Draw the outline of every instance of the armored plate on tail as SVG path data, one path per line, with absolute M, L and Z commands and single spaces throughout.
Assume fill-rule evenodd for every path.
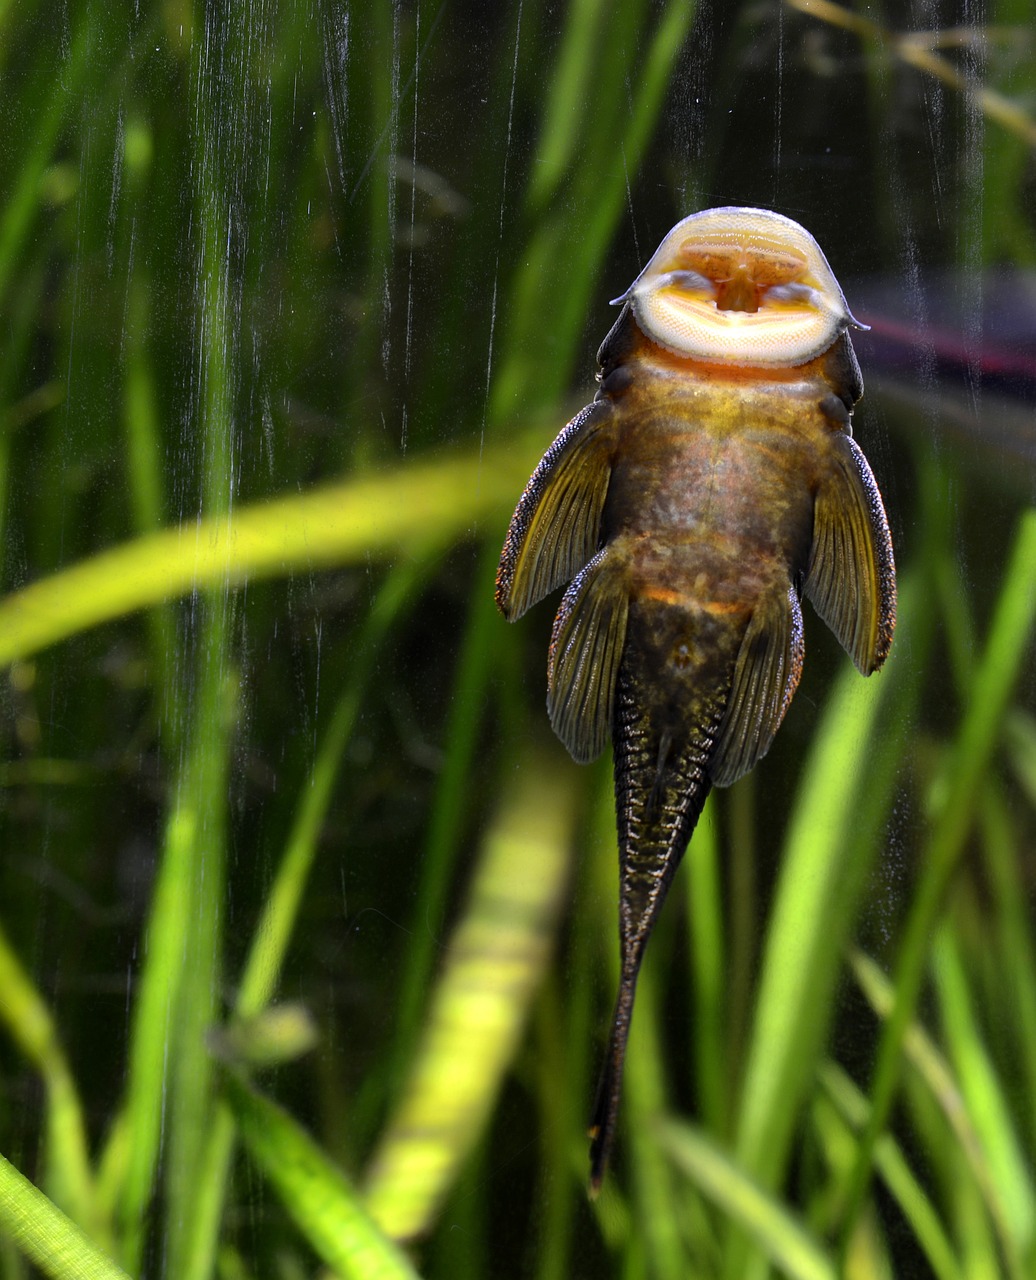
M 865 676 L 880 667 L 889 652 L 896 614 L 893 554 L 882 501 L 868 463 L 851 435 L 851 414 L 864 389 L 847 330 L 857 325 L 817 241 L 793 220 L 761 209 L 719 208 L 692 215 L 673 228 L 630 289 L 619 300 L 623 311 L 599 351 L 599 391 L 545 453 L 515 511 L 502 553 L 495 597 L 506 618 L 516 619 L 549 592 L 568 583 L 555 621 L 548 662 L 548 711 L 552 725 L 575 759 L 588 762 L 613 742 L 619 847 L 621 977 L 609 1043 L 591 1125 L 591 1189 L 599 1188 L 612 1147 L 637 974 L 651 930 L 712 785 L 730 785 L 767 752 L 799 680 L 804 650 L 800 598 L 806 596 Z

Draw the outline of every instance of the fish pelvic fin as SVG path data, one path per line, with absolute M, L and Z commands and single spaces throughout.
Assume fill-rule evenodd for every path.
M 712 785 L 708 767 L 725 702 L 719 697 L 701 703 L 687 722 L 696 726 L 690 733 L 679 733 L 668 727 L 659 729 L 645 712 L 637 676 L 625 666 L 620 672 L 615 717 L 615 779 L 620 848 L 620 923 L 621 973 L 607 1050 L 599 1080 L 590 1128 L 591 1146 L 590 1194 L 595 1196 L 605 1176 L 616 1134 L 623 1070 L 638 974 L 646 945 Z
M 567 589 L 554 623 L 548 665 L 548 713 L 553 728 L 575 760 L 585 763 L 597 757 L 607 744 L 613 718 L 617 674 L 624 649 L 629 605 L 628 567 L 620 542 L 601 549 Z
M 776 591 L 760 601 L 752 615 L 738 653 L 728 705 L 719 729 L 715 752 L 709 766 L 710 777 L 717 786 L 728 786 L 749 771 L 768 750 L 799 682 L 804 654 L 802 615 L 796 590 L 789 586 L 784 592 Z
M 610 402 L 596 399 L 567 424 L 538 464 L 513 515 L 498 567 L 495 597 L 498 606 L 508 620 L 514 621 L 552 590 L 571 579 L 587 564 L 599 547 L 601 515 L 610 478 L 615 416 Z

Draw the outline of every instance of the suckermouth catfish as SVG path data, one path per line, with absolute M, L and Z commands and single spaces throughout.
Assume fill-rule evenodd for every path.
M 897 608 L 893 552 L 883 504 L 870 467 L 851 433 L 851 416 L 864 388 L 848 330 L 859 327 L 817 242 L 794 220 L 759 208 L 724 207 L 693 214 L 676 224 L 625 295 L 620 316 L 600 348 L 597 396 L 563 430 L 536 468 L 513 516 L 500 562 L 495 599 L 512 621 L 556 587 L 569 582 L 554 624 L 549 654 L 547 707 L 552 726 L 576 761 L 592 761 L 612 739 L 619 849 L 621 974 L 611 1033 L 591 1123 L 591 1191 L 600 1187 L 612 1148 L 636 981 L 646 944 L 711 786 L 731 785 L 767 752 L 799 681 L 804 651 L 800 598 L 805 595 L 865 676 L 880 667 L 889 652 Z

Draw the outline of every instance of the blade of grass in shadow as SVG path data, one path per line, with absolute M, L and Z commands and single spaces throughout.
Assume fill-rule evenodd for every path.
M 532 168 L 526 193 L 526 202 L 530 210 L 539 211 L 547 205 L 572 165 L 577 146 L 585 130 L 596 124 L 590 110 L 593 100 L 593 77 L 597 42 L 606 37 L 608 5 L 600 0 L 573 0 L 567 10 L 567 20 L 546 97 L 543 127 L 540 132 L 538 153 Z
M 602 260 L 623 211 L 630 182 L 634 179 L 656 125 L 676 60 L 695 16 L 696 4 L 688 0 L 670 0 L 658 21 L 639 68 L 630 66 L 630 51 L 636 47 L 636 10 L 623 5 L 614 22 L 632 25 L 632 30 L 611 33 L 599 47 L 602 56 L 591 77 L 597 97 L 586 109 L 593 124 L 586 147 L 576 151 L 576 165 L 570 180 L 572 203 L 588 215 L 576 223 L 562 201 L 545 214 L 522 257 L 522 266 L 511 287 L 500 374 L 494 379 L 489 414 L 491 423 L 500 424 L 533 394 L 540 405 L 554 403 L 563 392 Z M 546 370 L 541 354 L 543 316 L 550 314 L 552 338 L 561 357 Z M 551 153 L 546 138 L 555 122 L 544 118 L 540 154 Z M 633 102 L 615 91 L 616 85 L 633 82 Z
M 307 1133 L 281 1108 L 229 1072 L 224 1078 L 224 1091 L 245 1146 L 276 1191 L 282 1203 L 316 1254 L 346 1280 L 416 1280 L 417 1274 L 405 1256 L 381 1232 L 362 1205 L 359 1194 Z
M 1025 1074 L 1024 1102 L 1029 1150 L 1036 1146 L 1036 956 L 1029 912 L 1029 891 L 1018 836 L 1013 829 L 1000 788 L 990 784 L 983 799 L 981 817 L 985 866 L 988 870 L 996 898 L 996 912 L 1001 935 L 1000 948 L 1006 999 L 1010 1008 L 1016 1012 L 1017 1024 L 1016 1046 Z
M 934 1099 L 955 1137 L 962 1156 L 962 1167 L 969 1172 L 992 1222 L 1011 1276 L 1019 1279 L 1024 1273 L 1020 1267 L 983 1146 L 959 1087 L 947 1062 L 921 1026 L 912 1020 L 902 1038 L 902 1052 Z M 885 1022 L 895 1007 L 895 989 L 876 963 L 861 952 L 852 953 L 851 965 L 856 980 L 875 1013 Z
M 863 681 L 855 671 L 845 670 L 829 696 L 802 775 L 783 848 L 777 893 L 767 932 L 737 1122 L 737 1153 L 742 1167 L 767 1188 L 777 1188 L 787 1165 L 795 1123 L 807 1090 L 812 1086 L 831 1012 L 834 988 L 851 922 L 881 843 L 911 731 L 932 633 L 932 618 L 918 605 L 922 598 L 920 571 L 899 580 L 899 627 L 912 643 L 895 651 L 879 678 Z M 735 1233 L 729 1238 L 724 1274 L 732 1280 L 758 1274 L 749 1268 L 747 1241 Z
M 411 919 L 415 922 L 399 982 L 399 999 L 389 1080 L 379 1082 L 379 1088 L 397 1089 L 411 1057 L 440 941 L 440 928 L 459 841 L 459 831 L 470 799 L 470 771 L 476 747 L 477 733 L 485 714 L 485 692 L 504 625 L 488 588 L 499 557 L 495 543 L 487 542 L 479 556 L 464 636 L 457 662 L 446 735 L 446 749 L 428 825 L 428 833 L 420 862 L 419 882 Z
M 234 1006 L 234 1021 L 255 1018 L 263 1012 L 275 993 L 308 879 L 318 848 L 318 840 L 333 794 L 343 755 L 352 735 L 379 649 L 386 635 L 416 597 L 416 590 L 424 579 L 429 559 L 419 559 L 394 568 L 381 588 L 355 644 L 349 677 L 335 708 L 303 792 L 287 843 L 256 929 Z M 200 1211 L 190 1225 L 183 1263 L 183 1280 L 210 1275 L 215 1260 L 223 1201 L 226 1193 L 234 1139 L 233 1123 L 227 1107 L 219 1105 L 210 1130 L 198 1173 Z
M 779 1202 L 758 1185 L 741 1166 L 692 1126 L 669 1119 L 656 1125 L 659 1140 L 678 1169 L 753 1240 L 773 1265 L 795 1280 L 835 1280 L 836 1270 L 823 1249 Z
M 547 961 L 567 881 L 574 822 L 577 775 L 557 768 L 554 754 L 531 744 L 524 751 L 481 848 L 467 905 L 447 947 L 443 971 L 434 990 L 424 1032 L 402 1098 L 391 1116 L 368 1168 L 365 1200 L 372 1215 L 392 1239 L 409 1239 L 426 1232 L 484 1122 L 515 1049 L 532 993 Z
M 1036 1213 L 1032 1180 L 1012 1121 L 1009 1107 L 975 1017 L 974 1003 L 956 941 L 948 921 L 943 921 L 932 944 L 931 966 L 947 1045 L 963 1099 L 984 1152 L 992 1191 L 997 1201 L 996 1218 L 1011 1241 L 1015 1274 L 1021 1274 L 1020 1260 L 1030 1250 Z
M 231 737 L 237 710 L 237 689 L 232 676 L 225 671 L 227 618 L 222 614 L 226 601 L 208 606 L 208 620 L 202 631 L 203 651 L 195 720 L 187 746 L 189 761 L 177 801 L 178 812 L 191 828 L 184 867 L 188 913 L 179 941 L 182 945 L 173 1024 L 168 1029 L 166 1047 L 169 1059 L 168 1152 L 166 1159 L 166 1252 L 170 1275 L 184 1277 L 189 1241 L 196 1221 L 207 1212 L 201 1197 L 213 1189 L 199 1174 L 213 1117 L 212 1063 L 206 1045 L 206 1032 L 220 1017 L 222 915 L 224 908 L 228 780 Z
M 937 1280 L 965 1280 L 953 1246 L 930 1199 L 912 1171 L 899 1145 L 887 1134 L 882 1136 L 875 1148 L 875 1164 L 879 1174 L 909 1225 Z M 852 1134 L 858 1133 L 866 1124 L 867 1106 L 866 1099 L 848 1076 L 837 1064 L 829 1062 L 820 1069 L 820 1083 Z
M 53 157 L 60 132 L 70 108 L 78 102 L 80 86 L 92 62 L 96 17 L 89 8 L 83 14 L 59 74 L 47 78 L 48 90 L 41 102 L 42 110 L 34 135 L 30 140 L 18 177 L 8 195 L 0 219 L 0 298 L 5 294 L 41 204 L 42 178 Z
M 168 1138 L 164 1163 L 165 1205 L 164 1263 L 170 1275 L 185 1278 L 197 1223 L 211 1223 L 222 1209 L 223 1188 L 200 1176 L 216 1111 L 214 1070 L 205 1035 L 221 1016 L 223 913 L 226 894 L 229 758 L 238 697 L 230 650 L 233 607 L 225 570 L 200 599 L 195 703 L 186 746 L 187 767 L 177 802 L 192 814 L 193 834 L 185 864 L 189 910 L 169 1054 Z M 197 233 L 191 251 L 196 273 L 193 347 L 199 372 L 192 407 L 200 434 L 201 509 L 211 517 L 231 521 L 237 462 L 235 398 L 242 331 L 238 272 L 248 247 L 248 224 L 241 183 L 249 161 L 261 156 L 268 133 L 252 133 L 249 107 L 254 107 L 252 75 L 265 50 L 265 31 L 257 13 L 242 8 L 219 22 L 212 11 L 204 12 L 205 37 L 191 41 L 189 75 L 192 205 Z
M 921 986 L 930 942 L 946 888 L 970 831 L 982 781 L 989 764 L 1021 664 L 1028 650 L 1036 607 L 1036 509 L 1022 515 L 985 646 L 975 670 L 966 711 L 946 767 L 941 792 L 946 798 L 919 864 L 923 869 L 902 942 L 895 981 L 896 1003 L 883 1032 L 871 1088 L 871 1114 L 861 1144 L 845 1222 L 846 1239 L 865 1197 L 874 1142 L 886 1124 L 897 1084 L 901 1040 L 914 1011 Z
M 475 523 L 487 519 L 505 521 L 542 450 L 542 431 L 534 439 L 523 435 L 481 455 L 476 451 L 408 465 L 379 476 L 346 481 L 299 495 L 237 508 L 232 518 L 217 515 L 126 543 L 48 577 L 0 601 L 0 667 L 90 627 L 160 601 L 203 588 L 348 563 L 442 545 L 466 535 Z
M 127 1275 L 39 1190 L 2 1156 L 0 1156 L 0 1228 L 51 1280 L 128 1280 Z
M 90 1163 L 85 1122 L 79 1095 L 51 1011 L 11 949 L 5 935 L 0 931 L 0 1021 L 6 1024 L 17 1045 L 41 1075 L 46 1088 L 46 1179 L 53 1199 L 90 1237 L 106 1247 L 110 1246 L 109 1234 L 98 1206 Z
M 810 1077 L 828 1015 L 828 999 L 841 959 L 848 910 L 847 884 L 857 889 L 867 868 L 851 864 L 860 809 L 876 810 L 881 822 L 887 795 L 874 793 L 873 771 L 879 753 L 894 776 L 903 707 L 919 674 L 896 649 L 881 676 L 863 681 L 855 671 L 845 670 L 829 697 L 802 775 L 782 854 L 780 880 L 766 940 L 740 1112 L 737 1148 L 739 1161 L 764 1186 L 774 1186 L 784 1165 L 788 1140 L 805 1083 Z M 908 633 L 915 616 L 916 583 L 900 585 L 900 626 Z M 880 753 L 878 746 L 879 725 L 884 729 Z M 895 719 L 887 713 L 895 705 Z
M 125 349 L 125 371 L 123 405 L 127 478 L 136 534 L 144 536 L 158 533 L 163 523 L 163 465 L 159 411 L 159 397 L 147 344 L 150 303 L 150 282 L 142 267 L 137 266 L 129 284 L 124 332 Z M 177 722 L 175 703 L 177 692 L 174 669 L 177 650 L 175 617 L 169 604 L 161 604 L 148 612 L 149 659 L 158 712 L 158 723 L 168 749 L 174 749 Z M 143 184 L 150 161 L 152 139 L 144 123 L 131 121 L 126 129 L 124 148 L 127 183 L 133 193 Z
M 710 796 L 686 854 L 687 869 L 684 874 L 692 964 L 690 990 L 693 997 L 690 1013 L 698 1098 L 703 1122 L 713 1133 L 725 1133 L 728 1127 L 731 1085 L 724 1047 L 726 1043 L 725 1008 L 726 949 L 719 862 L 718 815 L 714 798 Z
M 658 943 L 662 940 L 655 936 L 655 951 L 648 951 L 638 979 L 635 1029 L 631 1033 L 624 1076 L 626 1123 L 630 1155 L 630 1177 L 634 1190 L 633 1207 L 638 1230 L 643 1235 L 651 1275 L 661 1280 L 682 1280 L 688 1274 L 688 1257 L 681 1235 L 681 1210 L 675 1192 L 671 1167 L 658 1147 L 653 1124 L 663 1115 L 668 1101 L 661 1064 L 665 1060 L 655 978 L 660 966 Z M 618 964 L 613 965 L 613 980 L 618 980 Z

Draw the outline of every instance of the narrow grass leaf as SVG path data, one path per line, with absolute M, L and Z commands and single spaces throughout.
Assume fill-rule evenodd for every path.
M 381 1233 L 361 1203 L 360 1197 L 344 1175 L 287 1112 L 230 1073 L 224 1079 L 225 1092 L 246 1149 L 268 1178 L 285 1208 L 317 1255 L 346 1280 L 416 1280 L 416 1273 L 407 1258 Z
M 651 1274 L 661 1280 L 683 1280 L 687 1273 L 688 1258 L 680 1234 L 680 1210 L 673 1183 L 672 1170 L 658 1148 L 652 1126 L 664 1113 L 667 1101 L 662 1065 L 664 1056 L 656 978 L 659 957 L 657 936 L 655 952 L 649 950 L 638 980 L 636 1022 L 630 1037 L 625 1075 L 626 1132 L 629 1138 L 631 1178 L 634 1188 L 634 1214 L 647 1249 Z
M 865 1197 L 873 1145 L 887 1121 L 897 1085 L 901 1044 L 919 995 L 931 939 L 946 888 L 970 831 L 982 780 L 988 768 L 1019 669 L 1029 649 L 1036 606 L 1036 510 L 1028 510 L 1020 520 L 986 643 L 974 673 L 967 708 L 947 765 L 941 793 L 947 797 L 919 863 L 923 868 L 901 948 L 895 984 L 895 1003 L 883 1032 L 871 1090 L 872 1112 L 862 1140 L 847 1212 L 846 1232 L 851 1234 L 852 1222 Z
M 410 601 L 428 563 L 424 558 L 402 564 L 388 575 L 355 644 L 349 677 L 337 703 L 302 795 L 283 855 L 255 931 L 238 992 L 231 1024 L 222 1035 L 230 1040 L 251 1022 L 261 1019 L 275 993 L 317 851 L 319 837 L 333 793 L 344 753 L 352 735 L 381 640 Z M 185 1278 L 207 1276 L 211 1267 L 234 1146 L 234 1129 L 226 1107 L 220 1104 L 209 1129 L 197 1177 L 200 1211 L 195 1213 L 188 1254 L 184 1264 Z
M 836 1280 L 835 1268 L 822 1247 L 780 1203 L 759 1186 L 736 1161 L 716 1147 L 697 1129 L 674 1120 L 658 1124 L 659 1138 L 677 1168 L 689 1177 L 695 1186 L 753 1239 L 774 1266 L 794 1280 Z
M 965 1280 L 954 1248 L 932 1202 L 910 1167 L 899 1144 L 886 1133 L 879 1141 L 875 1149 L 875 1162 L 879 1175 L 909 1224 L 937 1280 Z M 867 1106 L 865 1097 L 843 1070 L 836 1063 L 827 1063 L 820 1070 L 820 1082 L 846 1125 L 856 1135 L 866 1124 Z
M 961 1158 L 961 1167 L 969 1172 L 996 1231 L 1011 1276 L 1019 1279 L 1024 1274 L 1000 1201 L 986 1154 L 964 1097 L 948 1063 L 921 1025 L 912 1021 L 904 1033 L 901 1043 L 903 1053 L 935 1100 L 956 1139 Z M 856 950 L 851 957 L 852 970 L 859 986 L 876 1014 L 886 1022 L 895 1008 L 895 988 L 871 958 Z
M 882 692 L 880 680 L 863 681 L 855 671 L 845 671 L 829 700 L 806 766 L 785 844 L 778 895 L 768 930 L 741 1106 L 737 1145 L 738 1158 L 765 1186 L 771 1186 L 783 1163 L 783 1151 L 793 1123 L 811 1053 L 816 1050 L 824 1019 L 816 997 L 825 994 L 841 961 L 841 940 L 830 933 L 834 901 L 843 890 L 843 865 L 854 809 L 864 792 Z
M 70 1216 L 95 1239 L 104 1239 L 106 1227 L 96 1197 L 93 1176 L 90 1166 L 85 1121 L 81 1101 L 51 1011 L 11 948 L 4 933 L 0 930 L 0 1022 L 5 1024 L 16 1043 L 44 1080 L 47 1092 L 47 1179 L 54 1197 Z
M 480 457 L 477 451 L 408 465 L 376 476 L 345 481 L 298 495 L 236 508 L 233 515 L 206 518 L 134 540 L 48 577 L 0 601 L 0 665 L 7 664 L 100 623 L 209 585 L 224 585 L 397 554 L 419 554 L 430 545 L 442 545 L 467 534 L 477 522 L 489 518 L 503 523 L 542 450 L 542 441 L 521 437 Z
M 972 1123 L 986 1154 L 991 1188 L 998 1198 L 997 1219 L 1003 1222 L 1019 1254 L 1027 1253 L 1032 1242 L 1035 1208 L 1032 1178 L 1025 1161 L 1004 1092 L 977 1023 L 974 1006 L 957 943 L 948 923 L 943 921 L 932 947 L 932 966 L 946 1040 Z
M 574 817 L 577 777 L 571 769 L 559 768 L 554 754 L 531 746 L 519 763 L 484 840 L 466 908 L 448 944 L 443 971 L 434 991 L 426 1024 L 401 1100 L 372 1158 L 367 1179 L 366 1201 L 373 1216 L 392 1239 L 409 1239 L 427 1230 L 483 1125 L 514 1052 L 530 1000 L 548 956 L 568 874 Z
M 691 945 L 693 1008 L 693 1048 L 702 1116 L 711 1132 L 725 1132 L 729 1121 L 731 1083 L 725 1062 L 726 1024 L 725 1012 L 726 946 L 721 887 L 717 807 L 710 796 L 686 854 L 684 879 Z
M 127 1275 L 39 1190 L 2 1156 L 0 1156 L 0 1230 L 52 1280 L 128 1280 Z

